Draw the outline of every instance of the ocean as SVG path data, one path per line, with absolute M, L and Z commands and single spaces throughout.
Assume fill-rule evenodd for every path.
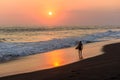
M 53 50 L 70 47 L 74 46 L 80 41 L 82 41 L 84 45 L 85 44 L 95 42 L 103 41 L 107 40 L 120 39 L 120 26 L 66 26 L 68 27 L 64 26 L 48 27 L 39 27 L 34 26 L 30 27 L 0 27 L 0 62 L 2 62 L 6 61 L 19 57 L 31 55 L 41 53 L 47 52 Z

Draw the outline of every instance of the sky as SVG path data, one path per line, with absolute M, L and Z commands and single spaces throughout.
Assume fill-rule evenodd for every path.
M 120 25 L 120 0 L 0 0 L 0 25 L 69 25 L 67 26 L 76 25 Z M 52 15 L 47 14 L 51 11 L 52 13 Z

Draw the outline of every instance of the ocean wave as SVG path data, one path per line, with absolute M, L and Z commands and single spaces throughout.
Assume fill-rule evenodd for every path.
M 116 39 L 120 38 L 120 31 L 112 31 L 110 30 L 102 33 L 98 33 L 90 35 L 89 35 L 82 37 L 75 37 L 60 39 L 55 39 L 47 41 L 35 42 L 19 43 L 21 42 L 17 43 L 4 42 L 0 42 L 0 62 L 5 61 L 7 61 L 13 59 L 17 57 L 30 55 L 33 54 L 46 52 L 57 49 L 69 47 L 74 46 L 81 40 L 84 44 L 92 42 L 101 41 L 103 40 Z
M 120 26 L 26 26 L 28 27 L 23 26 L 19 27 L 21 26 L 15 26 L 17 27 L 14 26 L 12 27 L 0 27 L 0 32 L 5 32 L 9 33 L 18 32 L 30 32 L 43 31 L 55 31 L 68 30 L 79 30 L 77 29 L 82 30 L 84 30 L 93 29 L 91 30 L 96 29 L 120 29 Z

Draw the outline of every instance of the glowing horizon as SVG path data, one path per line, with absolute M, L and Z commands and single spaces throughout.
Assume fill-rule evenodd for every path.
M 120 21 L 119 17 L 120 15 L 120 1 L 118 0 L 89 0 L 77 0 L 73 2 L 73 0 L 65 0 L 67 1 L 61 0 L 55 0 L 57 1 L 51 0 L 43 0 L 45 1 L 33 0 L 30 1 L 26 0 L 1 0 L 0 3 L 0 25 L 7 25 L 18 24 L 16 25 L 23 24 L 28 24 L 45 25 L 96 25 L 107 24 L 120 25 L 119 21 Z

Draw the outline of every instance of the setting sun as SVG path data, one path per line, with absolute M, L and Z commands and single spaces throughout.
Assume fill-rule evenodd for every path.
M 50 15 L 54 15 L 53 14 L 51 11 L 47 13 Z

